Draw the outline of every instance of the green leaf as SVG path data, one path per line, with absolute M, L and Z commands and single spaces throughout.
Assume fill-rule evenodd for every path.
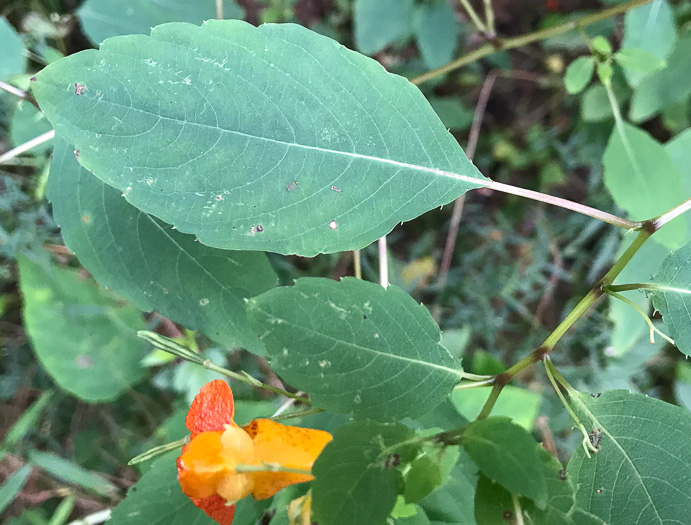
M 564 83 L 567 91 L 571 94 L 577 94 L 583 90 L 591 80 L 595 65 L 595 60 L 591 57 L 582 56 L 575 59 L 568 67 L 564 79 Z
M 452 470 L 449 478 L 444 485 L 421 501 L 420 505 L 423 509 L 432 523 L 436 525 L 446 524 L 461 525 L 476 525 L 473 513 L 475 488 L 477 480 L 477 467 L 461 448 L 459 459 Z
M 567 468 L 567 473 L 576 488 L 576 505 L 611 524 L 646 525 L 684 523 L 688 520 L 688 510 L 691 506 L 691 439 L 691 415 L 683 409 L 643 395 L 617 390 L 603 393 L 599 398 L 580 394 L 571 398 L 577 412 L 584 422 L 590 421 L 589 429 L 600 429 L 602 438 L 599 452 L 588 459 L 582 447 L 578 447 Z
M 257 353 L 263 353 L 263 346 L 247 323 L 244 300 L 267 290 L 277 285 L 277 277 L 264 254 L 252 252 L 229 252 L 207 247 L 127 203 L 118 191 L 102 182 L 87 171 L 75 159 L 74 149 L 57 134 L 48 187 L 48 198 L 52 201 L 54 218 L 60 226 L 66 245 L 79 257 L 80 261 L 101 285 L 112 289 L 143 311 L 155 310 L 190 329 L 199 329 L 215 341 L 232 346 L 241 346 Z
M 2 443 L 3 447 L 10 450 L 15 445 L 22 439 L 37 422 L 42 412 L 51 400 L 54 394 L 54 390 L 45 390 L 37 400 L 33 402 L 29 408 L 25 410 L 19 418 L 7 432 Z
M 622 49 L 615 53 L 614 58 L 622 67 L 630 71 L 646 74 L 662 69 L 666 66 L 665 60 L 643 50 L 635 48 Z
M 14 146 L 18 146 L 52 129 L 50 124 L 43 114 L 32 104 L 24 100 L 20 100 L 15 107 L 10 124 L 10 135 L 11 141 Z M 30 150 L 33 154 L 42 154 L 51 150 L 52 144 L 50 141 L 35 147 Z
M 398 287 L 390 286 L 386 289 L 376 284 L 353 278 L 345 278 L 339 282 L 320 278 L 297 279 L 295 286 L 277 288 L 248 301 L 248 313 L 250 321 L 264 342 L 271 359 L 272 368 L 290 384 L 307 392 L 315 405 L 335 412 L 353 412 L 357 418 L 415 418 L 438 406 L 450 393 L 462 376 L 460 365 L 440 343 L 440 331 L 427 310 Z
M 539 508 L 544 508 L 547 501 L 547 488 L 544 473 L 540 463 L 537 444 L 528 431 L 513 423 L 508 417 L 491 417 L 470 423 L 463 434 L 462 446 L 478 466 L 483 475 L 492 481 L 503 486 L 512 493 L 533 499 Z
M 177 480 L 177 473 L 174 456 L 166 455 L 154 461 L 151 467 L 142 477 L 128 492 L 124 500 L 114 508 L 108 525 L 217 525 L 216 522 L 195 506 L 189 498 L 182 493 Z
M 132 0 L 86 0 L 77 11 L 77 15 L 85 32 L 93 42 L 99 43 L 108 38 L 116 36 L 132 34 L 148 34 L 153 26 L 168 22 L 185 22 L 197 24 L 216 17 L 215 1 L 196 2 L 180 1 L 169 2 Z M 224 18 L 242 18 L 243 12 L 233 0 L 223 0 L 223 8 Z
M 410 464 L 410 469 L 407 473 L 405 479 L 405 488 L 403 494 L 404 499 L 408 503 L 414 503 L 420 501 L 438 487 L 442 482 L 441 464 L 438 457 L 434 457 L 426 454 L 416 458 Z
M 632 95 L 630 109 L 630 118 L 636 122 L 642 122 L 657 114 L 664 108 L 685 102 L 691 93 L 691 83 L 687 81 L 691 76 L 691 61 L 687 59 L 691 54 L 691 32 L 688 32 L 680 39 L 668 59 L 666 68 L 650 75 L 643 79 Z
M 393 520 L 393 525 L 432 525 L 432 523 L 427 516 L 423 509 L 418 505 L 413 505 L 415 512 L 412 516 L 406 517 L 398 517 Z
M 0 61 L 0 80 L 5 81 L 12 76 L 22 74 L 25 68 L 26 59 L 24 55 L 25 51 L 22 40 L 13 27 L 3 15 L 0 19 L 0 49 L 2 49 L 2 58 Z
M 642 50 L 660 59 L 666 59 L 674 47 L 677 37 L 677 33 L 673 10 L 667 0 L 657 0 L 627 12 L 625 16 L 624 31 L 624 36 L 621 47 L 625 49 L 634 48 Z M 630 85 L 634 88 L 640 84 L 646 74 L 626 69 L 624 73 Z
M 540 404 L 541 396 L 534 392 L 514 386 L 509 385 L 504 388 L 491 413 L 496 416 L 508 416 L 517 424 L 528 430 L 532 429 Z M 454 405 L 463 416 L 470 420 L 476 419 L 489 395 L 489 389 L 476 388 L 467 390 L 460 390 L 452 392 L 452 398 Z
M 140 312 L 124 304 L 121 299 L 82 277 L 78 271 L 39 264 L 20 256 L 19 261 L 20 285 L 24 302 L 23 314 L 26 328 L 33 347 L 42 365 L 61 388 L 82 399 L 95 402 L 115 399 L 143 376 L 144 370 L 139 363 L 148 344 L 136 336 L 136 331 L 145 328 Z
M 351 525 L 357 523 L 372 525 L 384 525 L 395 504 L 397 496 L 402 488 L 402 477 L 397 465 L 411 460 L 416 454 L 419 447 L 408 443 L 414 436 L 413 431 L 401 424 L 390 425 L 368 421 L 360 421 L 341 427 L 335 432 L 333 441 L 328 444 L 317 459 L 312 469 L 315 479 L 312 484 L 313 501 L 312 505 L 313 517 L 321 525 Z
M 670 159 L 662 145 L 641 129 L 625 123 L 614 128 L 603 157 L 605 183 L 616 204 L 627 211 L 631 220 L 647 220 L 667 211 L 685 199 L 681 181 L 681 175 Z M 678 248 L 686 238 L 687 227 L 683 220 L 676 219 L 654 235 L 653 239 L 671 249 Z
M 0 487 L 0 515 L 7 508 L 24 486 L 28 479 L 32 469 L 30 465 L 26 464 L 6 478 Z
M 202 243 L 219 248 L 261 250 L 307 255 L 361 248 L 391 230 L 397 223 L 449 202 L 468 189 L 483 185 L 483 178 L 439 120 L 417 88 L 404 78 L 387 73 L 377 62 L 346 49 L 329 39 L 296 25 L 261 25 L 258 29 L 241 21 L 209 21 L 201 27 L 184 24 L 166 24 L 153 29 L 151 37 L 135 35 L 106 40 L 99 51 L 83 51 L 52 64 L 39 73 L 33 89 L 50 122 L 80 151 L 79 162 L 105 182 L 121 191 L 132 204 L 187 233 L 195 233 Z
M 460 27 L 452 7 L 447 1 L 418 4 L 413 17 L 413 25 L 417 43 L 426 66 L 431 69 L 439 67 L 452 60 L 457 46 L 460 33 Z
M 593 49 L 598 53 L 606 57 L 612 53 L 612 49 L 611 45 L 608 40 L 604 36 L 598 35 L 592 39 L 591 44 Z
M 651 292 L 653 305 L 662 315 L 666 326 L 680 351 L 691 357 L 691 241 L 683 247 L 669 255 L 662 263 L 657 273 L 653 279 L 653 283 L 664 288 Z
M 515 518 L 514 504 L 512 500 L 511 493 L 499 484 L 493 482 L 485 476 L 480 474 L 476 488 L 474 506 L 477 525 L 502 525 L 513 522 Z
M 612 66 L 610 62 L 599 62 L 596 69 L 599 80 L 605 85 L 609 84 L 612 78 L 614 71 Z
M 591 86 L 585 91 L 581 100 L 581 115 L 584 121 L 589 122 L 598 122 L 612 118 L 613 114 L 612 107 L 608 98 L 605 87 L 600 84 L 596 84 Z
M 355 44 L 357 49 L 364 54 L 371 55 L 380 51 L 392 44 L 407 39 L 412 32 L 413 0 L 355 0 L 353 19 Z
M 463 130 L 469 128 L 473 120 L 474 112 L 463 105 L 459 98 L 451 97 L 439 98 L 433 97 L 428 99 L 429 103 L 446 127 L 452 130 Z
M 41 452 L 33 450 L 29 454 L 29 458 L 30 462 L 44 470 L 53 476 L 66 482 L 76 484 L 87 490 L 103 496 L 113 496 L 117 494 L 119 489 L 100 475 L 89 471 L 72 462 L 50 453 Z

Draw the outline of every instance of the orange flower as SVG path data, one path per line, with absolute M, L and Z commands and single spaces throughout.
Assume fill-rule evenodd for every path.
M 234 503 L 250 494 L 256 499 L 267 499 L 286 486 L 311 480 L 313 476 L 307 473 L 323 448 L 333 438 L 328 432 L 283 425 L 268 419 L 255 419 L 242 429 L 233 422 L 234 404 L 231 388 L 224 381 L 216 380 L 205 385 L 194 399 L 186 419 L 186 426 L 191 432 L 191 442 L 186 445 L 177 461 L 178 477 L 182 490 L 195 504 L 221 525 L 230 525 L 234 515 Z

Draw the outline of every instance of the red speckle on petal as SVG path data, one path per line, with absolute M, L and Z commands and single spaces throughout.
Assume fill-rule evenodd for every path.
M 195 398 L 188 412 L 185 423 L 191 434 L 191 439 L 201 432 L 222 431 L 225 425 L 233 424 L 234 408 L 234 401 L 230 386 L 224 381 L 218 379 L 204 385 Z
M 207 498 L 199 499 L 192 499 L 192 501 L 196 506 L 202 510 L 215 521 L 221 525 L 230 525 L 233 520 L 235 507 L 234 505 L 226 505 L 226 501 L 218 495 L 214 495 Z

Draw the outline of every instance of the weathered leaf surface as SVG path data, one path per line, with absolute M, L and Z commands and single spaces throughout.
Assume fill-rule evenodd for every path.
M 216 341 L 261 353 L 263 346 L 247 323 L 244 299 L 266 291 L 277 284 L 277 277 L 264 254 L 252 252 L 229 252 L 207 247 L 130 205 L 117 190 L 105 184 L 91 174 L 76 161 L 74 150 L 61 136 L 56 135 L 47 194 L 53 205 L 53 214 L 62 231 L 66 244 L 101 284 L 114 290 L 143 311 L 155 310 L 190 329 L 199 329 Z
M 157 26 L 150 37 L 135 35 L 106 40 L 99 51 L 84 51 L 50 65 L 38 75 L 33 89 L 51 123 L 80 151 L 79 162 L 105 182 L 121 191 L 132 204 L 187 233 L 195 233 L 204 244 L 220 248 L 261 250 L 309 255 L 364 247 L 402 222 L 450 201 L 470 188 L 483 186 L 483 179 L 416 88 L 403 78 L 387 73 L 377 62 L 342 47 L 334 41 L 296 25 L 263 25 L 257 28 L 240 21 L 209 21 L 201 27 L 177 23 Z
M 615 202 L 627 211 L 631 220 L 647 220 L 667 211 L 684 200 L 685 194 L 681 179 L 681 175 L 670 159 L 663 146 L 642 129 L 626 124 L 614 128 L 603 157 L 605 183 Z M 672 249 L 680 247 L 686 240 L 687 228 L 683 218 L 679 218 L 664 226 L 652 239 Z
M 688 510 L 691 506 L 691 415 L 683 409 L 643 395 L 620 390 L 606 392 L 596 399 L 588 395 L 580 395 L 573 400 L 578 414 L 586 424 L 590 422 L 592 430 L 600 429 L 602 439 L 599 452 L 588 459 L 582 447 L 577 449 L 568 465 L 567 474 L 576 488 L 576 506 L 603 519 L 608 524 L 644 525 L 679 524 L 688 522 Z
M 401 424 L 390 425 L 368 421 L 360 421 L 340 428 L 334 435 L 334 440 L 327 445 L 317 459 L 312 469 L 316 479 L 312 484 L 313 501 L 312 506 L 314 519 L 322 525 L 349 525 L 357 523 L 372 525 L 384 525 L 396 501 L 397 496 L 402 488 L 402 478 L 397 466 L 411 460 L 419 447 L 405 443 L 415 436 L 411 429 Z
M 174 454 L 167 454 L 157 459 L 141 478 L 128 492 L 127 496 L 113 510 L 109 525 L 217 525 L 215 521 L 210 518 L 201 510 L 194 506 L 191 500 L 182 493 L 177 478 L 177 473 Z
M 540 463 L 537 444 L 528 431 L 511 422 L 510 418 L 500 416 L 477 420 L 468 426 L 463 435 L 462 446 L 479 467 L 481 473 L 491 481 L 498 483 L 514 494 L 527 497 L 534 501 L 539 508 L 544 509 L 547 501 L 547 487 L 544 472 Z
M 85 32 L 93 42 L 99 43 L 108 38 L 116 36 L 132 34 L 148 34 L 153 26 L 168 22 L 184 22 L 200 24 L 206 20 L 216 18 L 215 2 L 211 1 L 171 0 L 164 1 L 120 0 L 87 0 L 81 6 L 76 13 Z M 223 8 L 224 18 L 242 18 L 242 11 L 233 0 L 223 0 Z
M 667 289 L 651 292 L 653 305 L 662 315 L 666 326 L 680 351 L 691 357 L 691 241 L 683 247 L 669 255 L 662 263 L 652 282 Z
M 120 298 L 88 281 L 75 270 L 41 265 L 23 257 L 19 259 L 20 285 L 24 301 L 23 312 L 26 328 L 33 347 L 42 365 L 60 387 L 78 397 L 91 402 L 112 400 L 141 378 L 145 372 L 140 363 L 148 344 L 136 336 L 136 331 L 145 328 L 140 312 L 126 304 Z
M 440 331 L 427 310 L 398 287 L 392 286 L 386 289 L 376 284 L 348 277 L 339 282 L 320 278 L 297 279 L 295 286 L 277 288 L 248 301 L 248 315 L 257 333 L 261 335 L 271 359 L 272 368 L 292 385 L 307 392 L 316 406 L 337 412 L 354 412 L 356 417 L 383 418 L 418 417 L 439 405 L 461 379 L 460 365 L 440 343 Z

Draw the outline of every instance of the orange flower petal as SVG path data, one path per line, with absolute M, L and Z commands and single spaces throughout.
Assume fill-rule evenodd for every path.
M 192 439 L 201 432 L 222 431 L 227 424 L 233 424 L 234 408 L 234 402 L 232 392 L 228 384 L 221 380 L 215 380 L 206 384 L 195 397 L 186 418 L 186 427 L 190 430 Z
M 324 431 L 283 425 L 268 419 L 256 419 L 243 428 L 253 438 L 255 454 L 254 463 L 261 464 L 262 462 L 277 463 L 285 467 L 309 470 L 325 445 L 333 438 L 330 433 Z M 280 472 L 251 472 L 254 479 L 254 488 L 252 492 L 255 499 L 267 499 L 286 486 L 311 480 L 313 476 L 309 475 Z
M 178 479 L 183 493 L 192 498 L 206 498 L 216 493 L 216 487 L 220 478 L 225 472 L 221 441 L 222 432 L 203 432 L 195 437 L 189 444 L 184 447 L 182 455 L 178 459 L 177 463 L 178 469 Z
M 191 498 L 192 502 L 220 525 L 230 525 L 233 520 L 235 507 L 234 505 L 226 505 L 226 500 L 217 495 L 213 495 L 207 498 L 199 499 Z

